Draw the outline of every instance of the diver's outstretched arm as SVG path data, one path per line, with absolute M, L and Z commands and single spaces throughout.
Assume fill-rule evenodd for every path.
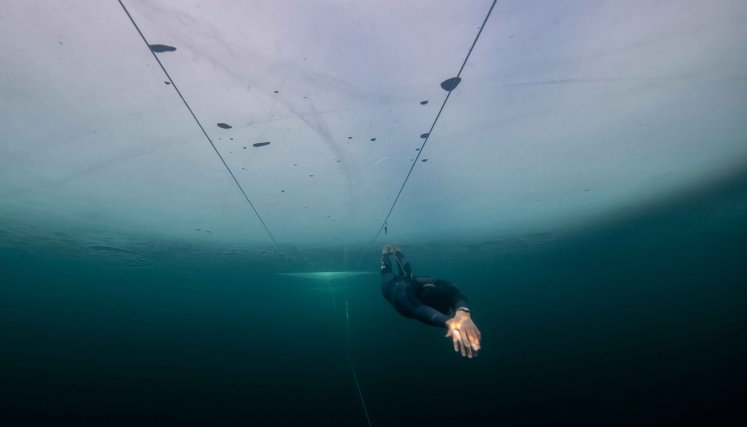
M 452 319 L 433 308 L 427 305 L 421 303 L 411 307 L 411 316 L 424 323 L 429 325 L 443 328 L 448 326 L 447 322 Z
M 427 305 L 421 304 L 412 307 L 410 311 L 411 315 L 418 320 L 426 324 L 439 327 L 445 327 L 448 329 L 446 337 L 451 337 L 453 342 L 454 350 L 460 352 L 463 357 L 473 358 L 480 349 L 481 334 L 472 320 L 469 311 L 458 310 L 452 319 L 442 313 Z
M 470 311 L 467 305 L 466 299 L 459 289 L 450 282 L 443 280 L 436 280 L 434 284 L 445 292 L 449 299 L 449 304 L 455 313 L 454 317 L 446 322 L 448 330 L 446 337 L 451 337 L 454 345 L 454 351 L 460 351 L 462 356 L 471 358 L 477 355 L 477 352 L 480 348 L 481 333 L 472 320 Z
M 466 297 L 462 294 L 458 288 L 450 282 L 445 280 L 435 280 L 434 284 L 438 287 L 445 291 L 449 298 L 449 302 L 450 306 L 455 312 L 459 310 L 463 310 L 469 312 L 469 310 Z

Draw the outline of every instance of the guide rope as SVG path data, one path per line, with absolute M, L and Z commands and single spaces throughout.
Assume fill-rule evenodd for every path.
M 120 5 L 147 47 L 162 70 L 191 115 L 194 120 L 226 169 L 241 193 L 266 231 L 276 249 L 280 252 L 280 248 L 274 236 L 271 232 L 263 219 L 249 198 L 242 186 L 206 131 L 202 124 L 193 111 L 189 104 L 164 66 L 156 54 L 151 48 L 146 38 L 122 1 L 118 0 Z
M 363 397 L 356 371 L 352 358 L 349 319 L 348 298 L 346 293 L 345 307 L 346 323 L 347 347 L 347 353 L 349 365 L 351 369 L 355 383 L 358 393 L 359 398 L 361 402 L 369 427 L 373 426 L 372 425 L 365 401 Z
M 363 396 L 355 367 L 352 358 L 349 314 L 349 305 L 347 292 L 349 291 L 349 287 L 346 286 L 345 308 L 346 342 L 346 355 L 348 364 L 353 376 L 359 399 L 363 408 L 365 416 L 369 426 L 371 427 L 372 425 L 365 401 Z M 327 278 L 328 287 L 335 313 L 335 320 L 339 319 L 340 314 L 338 308 L 334 295 L 333 288 L 330 280 Z

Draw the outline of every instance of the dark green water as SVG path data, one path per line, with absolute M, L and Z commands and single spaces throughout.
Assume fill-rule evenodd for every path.
M 10 226 L 2 229 L 0 302 L 0 425 L 367 425 L 347 361 L 344 308 L 348 300 L 352 354 L 373 425 L 740 425 L 744 423 L 747 347 L 747 179 L 743 174 L 644 209 L 633 210 L 577 233 L 560 236 L 530 236 L 498 242 L 473 242 L 411 247 L 402 242 L 417 272 L 456 280 L 470 299 L 475 319 L 484 336 L 483 351 L 475 361 L 456 357 L 440 330 L 398 317 L 380 296 L 376 275 L 340 282 L 348 287 L 334 292 L 337 316 L 325 284 L 275 276 L 289 267 L 273 258 L 265 264 L 216 253 L 172 253 L 163 250 L 137 255 L 87 248 L 72 255 L 54 244 L 22 245 Z M 326 271 L 346 267 L 342 250 L 309 252 L 307 261 Z M 366 269 L 376 272 L 377 248 L 363 258 Z

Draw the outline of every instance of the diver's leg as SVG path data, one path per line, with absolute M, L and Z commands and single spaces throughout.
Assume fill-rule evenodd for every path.
M 394 274 L 392 267 L 391 260 L 388 253 L 382 253 L 381 257 L 380 266 L 382 280 L 382 284 L 385 284 L 397 278 L 397 275 Z
M 403 252 L 401 252 L 397 247 L 395 254 L 395 258 L 397 262 L 399 271 L 401 277 L 412 277 L 412 271 L 410 263 L 407 259 Z

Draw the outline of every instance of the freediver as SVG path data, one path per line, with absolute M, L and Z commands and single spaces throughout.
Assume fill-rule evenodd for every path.
M 382 250 L 381 264 L 380 268 L 382 276 L 381 288 L 383 296 L 395 309 L 401 315 L 408 318 L 413 318 L 432 326 L 447 328 L 448 332 L 445 336 L 452 338 L 455 353 L 460 351 L 463 357 L 473 358 L 480 349 L 481 334 L 472 320 L 469 308 L 466 303 L 466 298 L 460 293 L 459 289 L 450 282 L 426 276 L 413 276 L 410 264 L 397 245 L 385 245 Z M 397 264 L 399 274 L 395 274 L 392 268 L 391 258 L 392 254 Z

